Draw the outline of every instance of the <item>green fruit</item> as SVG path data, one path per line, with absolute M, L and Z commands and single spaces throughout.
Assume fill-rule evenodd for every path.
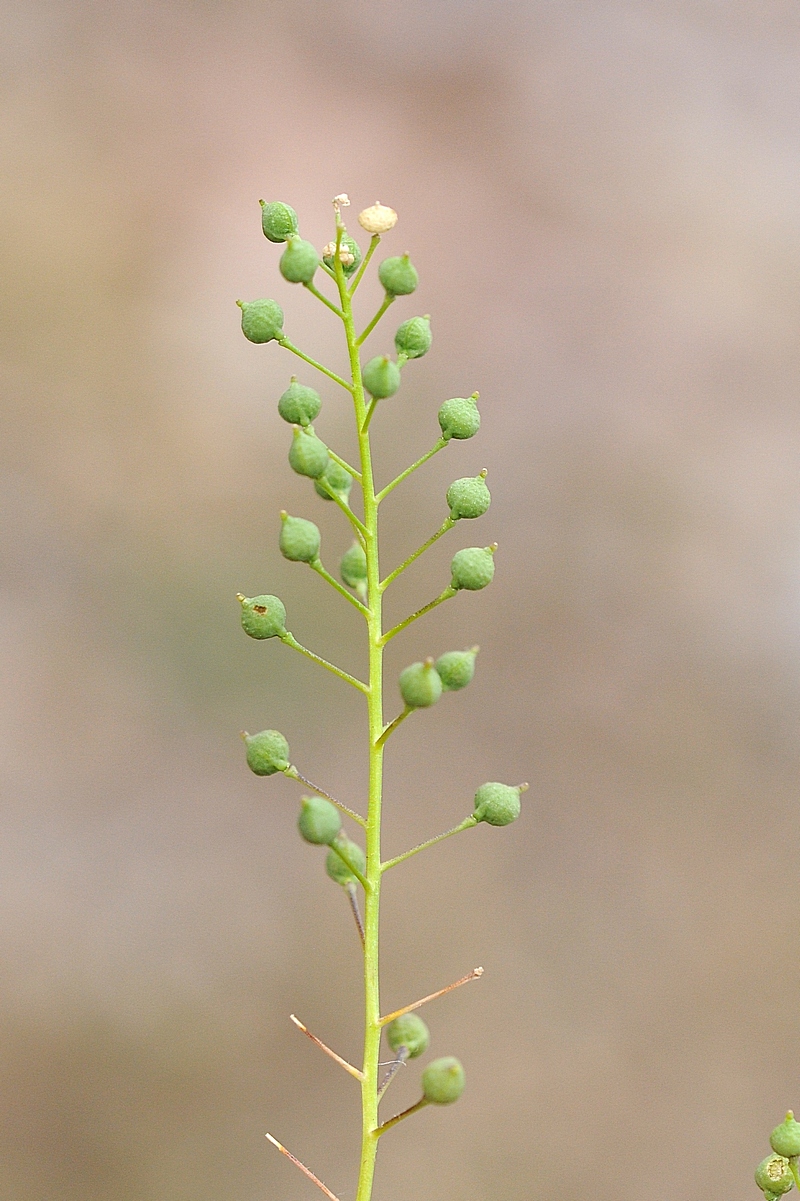
M 462 518 L 477 518 L 488 510 L 491 499 L 490 493 L 485 483 L 486 472 L 482 471 L 477 477 L 467 477 L 454 481 L 448 490 L 446 496 L 447 503 L 450 509 L 450 517 L 454 520 Z
M 345 584 L 362 594 L 366 592 L 367 572 L 367 565 L 366 554 L 360 543 L 354 542 L 343 556 L 340 565 L 341 578 Z
M 338 847 L 357 871 L 363 876 L 366 870 L 366 860 L 362 848 L 342 834 L 332 845 L 326 859 L 326 871 L 330 878 L 342 886 L 357 882 L 357 877 L 334 848 Z
M 386 1034 L 389 1047 L 396 1053 L 405 1047 L 408 1058 L 416 1058 L 427 1050 L 430 1040 L 430 1036 L 428 1028 L 424 1021 L 414 1013 L 408 1013 L 400 1016 L 387 1025 Z
M 505 826 L 517 819 L 520 813 L 520 794 L 528 788 L 527 784 L 519 786 L 510 786 L 496 782 L 488 782 L 479 787 L 474 798 L 474 816 L 478 822 L 482 821 L 494 826 Z
M 787 1112 L 785 1120 L 771 1132 L 770 1141 L 772 1149 L 777 1155 L 789 1158 L 800 1155 L 800 1123 L 795 1121 L 793 1112 L 791 1110 Z
M 313 432 L 302 427 L 295 426 L 293 441 L 289 453 L 289 464 L 296 473 L 317 479 L 324 474 L 330 462 L 327 447 Z
M 470 650 L 459 652 L 455 651 L 446 653 L 438 658 L 435 663 L 435 668 L 441 680 L 444 691 L 453 691 L 462 689 L 470 683 L 474 676 L 476 656 L 479 648 L 475 647 Z
M 340 499 L 347 502 L 354 478 L 339 464 L 331 458 L 322 476 L 315 480 L 314 487 L 319 496 L 326 500 L 333 500 L 333 498 L 323 485 L 327 483 Z
M 253 772 L 260 776 L 268 776 L 285 770 L 289 765 L 289 749 L 287 741 L 278 730 L 266 730 L 254 735 L 245 735 L 246 755 L 248 765 Z
M 429 316 L 411 318 L 402 324 L 398 329 L 395 336 L 395 345 L 398 355 L 404 355 L 406 359 L 415 359 L 426 354 L 432 343 L 432 336 Z
M 448 441 L 452 438 L 462 440 L 470 438 L 476 434 L 480 426 L 480 416 L 477 406 L 478 392 L 467 398 L 453 398 L 444 402 L 439 410 L 438 419 L 443 435 Z
M 289 423 L 306 426 L 316 418 L 320 411 L 322 402 L 318 393 L 312 388 L 298 383 L 296 377 L 292 376 L 289 386 L 279 399 L 278 404 L 278 410 L 281 417 Z
M 313 244 L 296 236 L 291 236 L 287 241 L 287 246 L 280 259 L 279 266 L 282 275 L 288 282 L 297 283 L 310 283 L 319 265 L 319 255 Z
M 401 381 L 400 368 L 387 356 L 378 356 L 369 361 L 363 369 L 362 378 L 364 386 L 374 399 L 388 398 L 397 392 Z
M 301 835 L 307 842 L 317 845 L 329 845 L 338 835 L 341 829 L 341 817 L 335 805 L 319 796 L 301 798 L 301 808 L 298 820 L 298 828 Z
M 485 587 L 492 581 L 495 569 L 494 560 L 494 554 L 495 547 L 480 548 L 476 547 L 466 548 L 456 553 L 451 562 L 451 568 L 452 576 L 451 587 L 455 589 L 479 590 Z
M 442 691 L 442 682 L 435 668 L 433 659 L 428 659 L 423 662 L 413 663 L 402 671 L 399 678 L 399 685 L 402 697 L 407 707 L 412 709 L 429 707 L 440 699 Z
M 395 296 L 411 294 L 416 288 L 419 281 L 418 273 L 411 263 L 407 253 L 400 257 L 389 257 L 381 263 L 378 272 L 379 279 L 388 294 Z
M 281 515 L 282 524 L 279 541 L 279 547 L 284 557 L 290 560 L 309 563 L 318 559 L 321 539 L 318 527 L 312 522 L 302 518 L 292 517 L 282 510 Z
M 273 243 L 283 243 L 290 237 L 297 234 L 298 228 L 298 221 L 296 211 L 290 206 L 281 202 L 265 202 L 261 199 L 260 203 L 262 210 L 262 228 L 265 236 Z
M 454 1102 L 462 1095 L 465 1085 L 465 1075 L 461 1063 L 454 1057 L 448 1056 L 435 1060 L 427 1066 L 422 1076 L 423 1095 L 427 1101 L 437 1104 L 448 1104 Z
M 755 1180 L 759 1188 L 774 1195 L 779 1195 L 789 1192 L 795 1185 L 788 1158 L 775 1154 L 766 1158 L 760 1163 L 755 1172 Z
M 242 606 L 241 620 L 244 631 L 251 637 L 258 639 L 265 639 L 277 636 L 283 636 L 286 632 L 285 624 L 286 610 L 280 599 L 272 595 L 263 595 L 252 598 L 246 598 L 240 594 L 238 598 Z
M 362 253 L 360 248 L 354 239 L 349 234 L 343 233 L 341 240 L 341 245 L 343 249 L 348 249 L 353 256 L 353 262 L 345 265 L 343 262 L 342 267 L 345 277 L 350 277 L 358 268 L 362 259 Z M 334 269 L 334 254 L 324 254 L 323 261 L 330 269 Z
M 242 330 L 246 338 L 256 344 L 266 343 L 282 336 L 284 316 L 281 308 L 273 299 L 261 299 L 250 302 L 236 301 L 242 312 Z

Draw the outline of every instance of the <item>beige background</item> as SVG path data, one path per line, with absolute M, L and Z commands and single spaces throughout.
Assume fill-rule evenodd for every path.
M 386 704 L 395 709 L 394 674 L 415 657 L 481 642 L 475 684 L 404 725 L 390 749 L 385 847 L 392 853 L 461 819 L 482 779 L 531 780 L 521 821 L 509 830 L 476 829 L 388 877 L 383 968 L 387 1008 L 484 964 L 485 978 L 428 1009 L 435 1051 L 462 1057 L 469 1087 L 458 1106 L 417 1116 L 382 1145 L 376 1201 L 536 1201 L 755 1198 L 751 1174 L 787 1104 L 798 1107 L 798 704 L 800 689 L 800 414 L 797 395 L 800 255 L 800 18 L 795 2 L 412 2 L 49 3 L 3 4 L 2 703 L 2 1201 L 304 1201 L 316 1192 L 263 1138 L 268 1128 L 310 1163 L 344 1200 L 352 1195 L 357 1155 L 357 1090 L 288 1024 L 292 1009 L 345 1054 L 359 1055 L 358 951 L 346 905 L 294 831 L 298 788 L 246 772 L 237 730 L 279 726 L 308 774 L 357 802 L 364 782 L 360 699 L 279 645 L 250 643 L 238 630 L 235 592 L 278 591 L 297 635 L 354 669 L 362 662 L 359 621 L 315 576 L 277 555 L 278 509 L 319 519 L 329 566 L 349 543 L 342 523 L 285 464 L 289 435 L 274 406 L 294 366 L 276 346 L 252 347 L 239 334 L 235 297 L 277 296 L 294 339 L 335 366 L 342 356 L 330 314 L 276 275 L 277 251 L 260 235 L 258 197 L 286 199 L 299 210 L 305 237 L 329 239 L 331 196 L 347 189 L 358 209 L 378 197 L 401 212 L 386 252 L 411 251 L 422 281 L 369 344 L 382 352 L 399 319 L 430 311 L 436 343 L 375 421 L 381 479 L 432 444 L 441 400 L 481 389 L 482 435 L 442 454 L 386 505 L 385 562 L 396 562 L 440 523 L 448 481 L 487 466 L 495 503 L 479 524 L 457 529 L 396 586 L 393 617 L 436 595 L 456 547 L 499 540 L 496 583 L 484 593 L 459 597 L 391 645 Z M 347 407 L 327 383 L 318 431 L 346 454 L 352 445 Z M 410 1066 L 389 1105 L 415 1100 L 418 1072 Z

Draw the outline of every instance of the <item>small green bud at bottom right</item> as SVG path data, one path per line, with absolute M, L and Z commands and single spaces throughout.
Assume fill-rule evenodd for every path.
M 386 1030 L 387 1041 L 391 1050 L 397 1053 L 402 1047 L 406 1048 L 409 1058 L 416 1058 L 427 1050 L 430 1040 L 429 1030 L 425 1022 L 415 1013 L 408 1013 L 400 1016 L 387 1025 Z
M 465 1085 L 465 1072 L 458 1059 L 450 1056 L 437 1059 L 427 1066 L 422 1077 L 423 1094 L 426 1100 L 435 1104 L 449 1104 L 455 1102 L 462 1095 Z
M 774 1195 L 779 1195 L 789 1192 L 795 1185 L 788 1158 L 774 1154 L 764 1159 L 759 1165 L 755 1173 L 755 1180 L 759 1188 Z
M 773 1150 L 777 1155 L 789 1158 L 800 1155 L 800 1124 L 795 1120 L 793 1112 L 789 1109 L 783 1122 L 773 1130 L 770 1136 L 770 1144 Z
M 528 785 L 510 786 L 497 782 L 488 782 L 479 787 L 474 797 L 474 817 L 478 820 L 494 826 L 504 826 L 510 824 L 518 818 L 520 813 L 520 793 L 526 789 Z

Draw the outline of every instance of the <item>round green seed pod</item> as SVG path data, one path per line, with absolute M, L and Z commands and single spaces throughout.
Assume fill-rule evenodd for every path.
M 757 1184 L 763 1191 L 778 1195 L 789 1192 L 795 1185 L 788 1158 L 774 1154 L 762 1160 L 755 1172 L 755 1180 Z
M 387 356 L 378 356 L 369 361 L 363 368 L 362 377 L 364 386 L 374 399 L 388 398 L 396 393 L 400 385 L 401 379 L 399 366 Z
M 398 355 L 402 354 L 408 359 L 415 359 L 426 354 L 432 343 L 432 336 L 429 316 L 412 318 L 401 324 L 395 335 L 395 345 Z
M 305 519 L 290 516 L 286 511 L 281 511 L 281 529 L 279 541 L 279 548 L 284 557 L 292 561 L 311 563 L 318 558 L 321 540 L 320 531 L 314 523 Z
M 479 787 L 474 798 L 474 816 L 478 822 L 482 821 L 494 826 L 505 826 L 517 819 L 520 813 L 520 795 L 529 785 L 511 786 L 496 782 L 488 782 Z
M 365 550 L 359 542 L 354 542 L 343 556 L 340 565 L 340 574 L 343 581 L 346 585 L 363 594 L 366 590 L 367 576 L 367 563 Z
M 495 545 L 485 548 L 472 547 L 463 549 L 456 553 L 451 562 L 451 587 L 455 589 L 479 590 L 485 587 L 492 581 L 495 569 L 494 560 Z
M 486 472 L 482 471 L 477 477 L 466 477 L 453 482 L 447 492 L 446 497 L 451 519 L 456 520 L 462 518 L 478 518 L 487 511 L 490 505 L 491 499 L 490 493 L 485 483 Z
M 341 817 L 335 806 L 323 798 L 314 796 L 301 798 L 301 808 L 298 820 L 298 829 L 304 840 L 314 845 L 329 845 L 338 836 L 341 829 Z
M 280 599 L 272 595 L 262 595 L 252 598 L 247 598 L 239 594 L 238 598 L 242 606 L 241 620 L 243 629 L 250 637 L 261 640 L 286 634 L 285 626 L 286 610 Z
M 467 398 L 453 398 L 444 402 L 438 413 L 438 419 L 443 435 L 448 441 L 452 438 L 462 440 L 470 438 L 479 431 L 481 418 L 477 406 L 478 392 Z
M 442 682 L 435 668 L 433 659 L 429 658 L 422 662 L 413 663 L 402 671 L 399 678 L 399 686 L 403 700 L 408 707 L 413 709 L 429 707 L 440 699 L 442 691 Z
M 330 463 L 327 446 L 309 430 L 302 427 L 295 426 L 293 441 L 289 453 L 289 464 L 296 473 L 316 479 L 323 475 Z
M 336 839 L 329 852 L 326 859 L 326 871 L 330 878 L 342 886 L 357 882 L 357 878 L 338 853 L 332 847 L 338 845 L 353 865 L 363 876 L 366 870 L 366 860 L 362 848 L 343 835 Z
M 415 1013 L 408 1013 L 400 1016 L 387 1025 L 386 1030 L 387 1042 L 393 1052 L 398 1053 L 403 1046 L 406 1050 L 408 1058 L 416 1058 L 427 1050 L 430 1040 L 429 1029 L 423 1020 Z
M 388 294 L 395 296 L 411 294 L 417 287 L 419 280 L 418 273 L 411 263 L 407 253 L 402 256 L 386 258 L 379 266 L 378 274 L 380 282 Z
M 435 668 L 441 680 L 444 691 L 452 691 L 459 690 L 467 686 L 474 677 L 476 656 L 479 650 L 477 646 L 463 652 L 454 651 L 446 653 L 438 658 L 435 663 Z
M 278 400 L 278 410 L 281 417 L 287 422 L 304 426 L 315 420 L 321 409 L 321 399 L 318 393 L 312 388 L 298 383 L 296 376 L 292 376 L 290 384 Z
M 267 776 L 284 771 L 289 765 L 289 749 L 287 741 L 278 730 L 266 730 L 253 735 L 246 734 L 244 737 L 248 767 L 258 776 Z
M 427 1066 L 422 1076 L 423 1095 L 427 1101 L 437 1104 L 447 1104 L 457 1101 L 462 1094 L 465 1086 L 465 1072 L 459 1060 L 451 1056 L 436 1059 Z
M 800 1155 L 800 1123 L 795 1121 L 793 1112 L 789 1110 L 784 1121 L 771 1132 L 770 1141 L 772 1149 L 777 1155 L 789 1158 Z
M 333 498 L 323 485 L 327 483 L 334 492 L 347 503 L 354 478 L 339 464 L 331 458 L 322 476 L 315 480 L 314 487 L 319 496 L 326 500 L 333 500 Z
M 280 259 L 279 266 L 282 275 L 288 282 L 297 283 L 310 283 L 319 265 L 319 255 L 313 244 L 296 236 L 291 236 L 287 241 L 287 246 Z
M 242 312 L 241 325 L 245 337 L 253 343 L 262 344 L 282 336 L 284 315 L 280 306 L 273 299 L 260 299 L 250 302 L 236 301 Z
M 360 265 L 362 258 L 362 253 L 360 248 L 354 239 L 349 234 L 343 233 L 341 240 L 341 245 L 342 249 L 348 251 L 352 258 L 352 262 L 342 263 L 343 272 L 346 278 L 352 276 Z M 323 254 L 323 261 L 330 269 L 334 269 L 334 253 Z
M 262 229 L 266 237 L 273 243 L 283 243 L 290 237 L 296 235 L 298 231 L 298 221 L 296 211 L 290 206 L 282 202 L 266 202 L 261 199 L 260 203 L 262 210 Z

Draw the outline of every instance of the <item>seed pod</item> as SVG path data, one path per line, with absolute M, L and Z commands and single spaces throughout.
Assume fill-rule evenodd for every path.
M 770 1141 L 772 1149 L 777 1155 L 789 1158 L 800 1155 L 800 1123 L 795 1121 L 793 1112 L 788 1110 L 784 1121 L 771 1132 Z
M 476 656 L 479 650 L 477 646 L 463 652 L 454 651 L 446 653 L 438 658 L 435 663 L 435 668 L 441 680 L 444 691 L 453 691 L 462 689 L 470 683 L 474 676 Z
M 411 263 L 407 253 L 402 256 L 386 258 L 380 265 L 378 272 L 379 279 L 388 294 L 394 296 L 412 294 L 417 287 L 419 280 L 418 273 Z
M 281 417 L 287 422 L 304 426 L 315 420 L 321 409 L 321 399 L 318 393 L 312 388 L 298 383 L 296 376 L 292 376 L 290 384 L 278 400 L 278 410 Z
M 293 442 L 289 452 L 289 464 L 296 473 L 316 479 L 323 475 L 329 464 L 329 459 L 327 447 L 311 430 L 296 426 L 294 430 Z
M 282 202 L 266 202 L 261 199 L 260 203 L 262 210 L 262 228 L 265 236 L 273 243 L 283 243 L 290 237 L 296 235 L 298 231 L 298 221 L 296 212 L 292 207 Z
M 438 419 L 443 435 L 448 441 L 452 438 L 462 440 L 470 438 L 478 432 L 481 420 L 477 405 L 479 393 L 475 392 L 468 398 L 453 398 L 444 402 L 439 410 Z
M 451 1056 L 436 1059 L 427 1066 L 422 1076 L 423 1095 L 427 1101 L 437 1104 L 448 1104 L 454 1102 L 462 1095 L 465 1085 L 465 1073 L 459 1060 Z
M 496 543 L 486 548 L 470 547 L 456 553 L 451 562 L 452 581 L 450 586 L 456 589 L 479 590 L 485 587 L 492 581 L 495 569 L 494 558 Z
M 243 629 L 249 636 L 261 640 L 286 634 L 285 622 L 286 610 L 280 599 L 272 595 L 262 595 L 252 598 L 247 598 L 239 594 L 238 598 L 242 606 L 241 620 Z
M 321 540 L 320 531 L 314 523 L 305 519 L 290 516 L 286 511 L 281 511 L 281 518 L 282 523 L 279 541 L 279 547 L 285 558 L 294 561 L 310 563 L 318 558 Z
M 313 244 L 296 236 L 291 236 L 287 241 L 287 247 L 280 259 L 279 266 L 281 273 L 288 282 L 297 283 L 310 283 L 319 265 L 319 255 Z
M 408 1058 L 416 1058 L 427 1050 L 430 1040 L 430 1034 L 427 1026 L 421 1018 L 414 1013 L 407 1013 L 400 1016 L 387 1025 L 386 1030 L 387 1042 L 392 1051 L 396 1053 L 402 1048 L 406 1049 Z
M 395 335 L 395 345 L 398 355 L 402 354 L 408 359 L 415 359 L 426 354 L 432 343 L 432 336 L 429 316 L 411 318 L 400 326 Z
M 369 361 L 364 367 L 362 373 L 363 384 L 374 399 L 388 398 L 397 392 L 401 382 L 400 369 L 388 356 L 378 356 Z
M 341 817 L 335 806 L 330 802 L 320 797 L 301 797 L 301 808 L 298 820 L 298 828 L 301 835 L 307 842 L 317 845 L 329 845 L 338 835 L 341 829 Z
M 341 237 L 340 252 L 340 260 L 342 264 L 343 272 L 346 277 L 350 277 L 357 270 L 362 258 L 362 253 L 360 248 L 353 238 L 345 232 Z M 331 242 L 323 250 L 323 261 L 330 269 L 334 269 L 335 242 Z
M 362 848 L 342 834 L 332 845 L 326 859 L 326 871 L 330 878 L 342 886 L 357 882 L 357 878 L 341 857 L 333 847 L 338 846 L 362 876 L 366 870 L 366 860 Z
M 451 519 L 456 520 L 462 518 L 477 518 L 486 512 L 490 506 L 491 498 L 488 488 L 485 483 L 486 470 L 484 470 L 476 477 L 467 477 L 459 479 L 453 482 L 447 492 L 446 497 Z
M 789 1192 L 795 1185 L 788 1158 L 774 1154 L 762 1160 L 755 1172 L 755 1180 L 757 1184 L 763 1191 L 778 1195 Z
M 520 813 L 520 795 L 529 785 L 511 786 L 496 782 L 488 782 L 479 787 L 474 798 L 474 816 L 478 822 L 482 821 L 494 826 L 505 826 L 517 819 Z
M 435 668 L 433 659 L 429 658 L 422 662 L 413 663 L 402 671 L 399 678 L 399 685 L 402 697 L 406 705 L 412 709 L 429 707 L 440 699 L 442 691 L 442 682 Z
M 362 211 L 358 217 L 359 224 L 369 233 L 373 235 L 388 232 L 396 223 L 398 219 L 397 212 L 377 201 L 374 205 Z
M 250 302 L 236 301 L 242 312 L 242 330 L 246 338 L 256 344 L 266 343 L 282 336 L 284 315 L 280 306 L 273 299 L 261 299 Z
M 322 475 L 314 483 L 315 490 L 319 496 L 326 500 L 333 500 L 333 498 L 323 485 L 326 482 L 343 501 L 347 502 L 354 478 L 339 464 L 335 460 L 330 459 L 328 465 Z
M 363 596 L 366 592 L 367 574 L 367 563 L 365 550 L 359 542 L 354 542 L 343 556 L 340 565 L 340 572 L 343 582 Z
M 267 776 L 284 771 L 289 765 L 289 749 L 287 741 L 278 730 L 266 730 L 254 735 L 245 735 L 246 755 L 248 766 L 256 775 Z

